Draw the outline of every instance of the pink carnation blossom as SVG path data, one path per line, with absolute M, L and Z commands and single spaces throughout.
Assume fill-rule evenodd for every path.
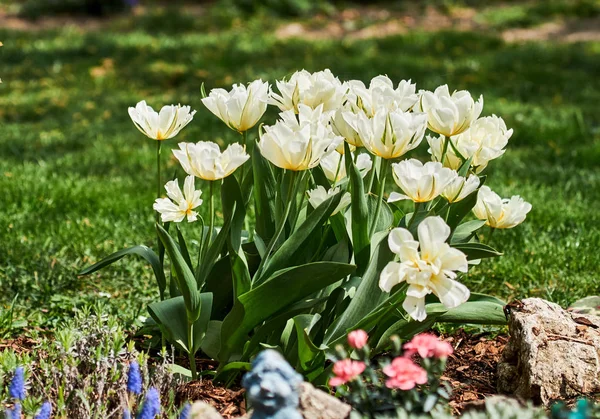
M 426 333 L 422 333 L 415 336 L 411 341 L 404 345 L 405 356 L 409 357 L 416 353 L 423 358 L 429 358 L 433 357 L 438 358 L 444 358 L 453 353 L 453 348 L 448 342 L 440 341 L 439 338 L 432 334 Z
M 427 372 L 421 367 L 414 363 L 411 359 L 404 357 L 398 357 L 393 360 L 391 364 L 383 368 L 383 373 L 389 377 L 385 384 L 389 389 L 397 388 L 403 390 L 411 390 L 418 384 L 425 384 L 427 381 Z
M 354 361 L 350 359 L 346 359 L 335 362 L 333 369 L 333 373 L 336 375 L 329 380 L 329 385 L 333 387 L 341 385 L 356 378 L 358 376 L 365 370 L 366 366 L 364 362 L 358 361 Z
M 363 330 L 358 329 L 360 330 L 351 331 L 348 335 L 348 342 L 351 347 L 356 349 L 360 349 L 365 346 L 368 340 L 368 334 Z

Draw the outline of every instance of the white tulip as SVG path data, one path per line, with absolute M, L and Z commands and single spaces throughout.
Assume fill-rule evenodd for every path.
M 203 98 L 202 101 L 207 108 L 215 115 L 228 125 L 232 129 L 241 133 L 246 131 L 255 126 L 267 109 L 267 104 L 270 92 L 270 88 L 269 83 L 261 80 L 255 80 L 247 86 L 240 84 L 234 84 L 230 92 L 220 88 L 211 90 L 208 97 Z
M 352 114 L 348 106 L 344 108 L 340 108 L 336 110 L 331 120 L 332 128 L 335 134 L 342 137 L 350 144 L 351 148 L 362 147 L 363 144 L 357 131 L 348 123 L 346 119 L 343 115 L 346 112 L 350 112 L 351 116 Z M 342 149 L 337 151 L 343 154 L 343 143 L 341 143 Z
M 169 198 L 157 198 L 153 206 L 154 210 L 161 214 L 161 218 L 162 222 L 180 222 L 187 217 L 187 222 L 193 222 L 197 220 L 197 213 L 192 210 L 201 205 L 203 201 L 200 197 L 203 191 L 199 190 L 195 190 L 194 181 L 194 176 L 187 176 L 184 182 L 184 189 L 182 193 L 177 180 L 170 181 L 165 184 L 165 188 Z
M 271 93 L 269 103 L 278 107 L 283 111 L 292 110 L 296 113 L 300 112 L 298 105 L 303 104 L 315 110 L 319 105 L 323 105 L 323 111 L 328 112 L 338 109 L 344 103 L 347 86 L 331 73 L 330 69 L 325 70 L 313 73 L 303 70 L 295 72 L 288 80 L 277 81 L 276 84 L 280 94 Z
M 211 181 L 221 179 L 226 177 L 233 173 L 236 169 L 245 163 L 250 157 L 246 152 L 243 146 L 237 143 L 230 144 L 225 151 L 221 152 L 219 146 L 213 142 L 205 142 L 201 141 L 195 144 L 193 143 L 179 143 L 179 150 L 173 150 L 174 155 L 180 163 L 185 172 L 202 179 Z
M 389 111 L 384 108 L 378 108 L 373 118 L 369 118 L 363 111 L 353 114 L 345 111 L 343 115 L 358 133 L 363 144 L 372 154 L 387 159 L 393 159 L 401 156 L 418 146 L 422 140 L 425 132 L 427 120 L 426 114 L 406 112 L 399 109 Z
M 442 193 L 449 184 L 453 182 L 458 175 L 456 172 L 448 168 L 444 168 L 439 162 L 428 162 L 424 164 L 415 159 L 411 159 L 392 164 L 392 173 L 396 183 L 405 194 L 400 194 L 396 192 L 392 192 L 389 197 L 388 202 L 393 202 L 401 200 L 409 199 L 415 202 L 428 202 L 434 199 Z
M 191 111 L 190 106 L 172 105 L 162 107 L 159 113 L 155 112 L 152 107 L 147 105 L 145 101 L 140 101 L 135 108 L 131 107 L 128 108 L 128 113 L 138 130 L 148 137 L 155 140 L 164 140 L 169 139 L 177 135 L 193 118 L 196 111 Z
M 430 147 L 428 150 L 432 157 L 432 160 L 435 161 L 443 163 L 443 166 L 450 168 L 454 170 L 458 170 L 462 166 L 463 162 L 461 158 L 457 157 L 449 143 L 446 148 L 446 152 L 442 162 L 442 159 L 444 151 L 444 144 L 447 140 L 454 142 L 454 138 L 447 139 L 442 135 L 437 137 L 433 137 L 428 135 L 426 139 Z
M 531 204 L 525 201 L 518 195 L 513 196 L 509 199 L 503 199 L 487 186 L 483 186 L 479 189 L 477 202 L 473 210 L 476 217 L 482 220 L 486 220 L 486 225 L 491 227 L 501 229 L 512 228 L 523 222 L 532 208 Z
M 340 189 L 339 187 L 333 188 L 326 190 L 323 186 L 319 185 L 317 188 L 307 191 L 308 199 L 309 202 L 312 207 L 316 208 L 322 203 L 331 197 L 339 193 Z M 351 201 L 351 194 L 345 191 L 338 205 L 333 212 L 332 215 L 334 215 L 345 208 L 350 205 Z
M 478 174 L 485 169 L 490 161 L 499 157 L 504 154 L 506 145 L 513 133 L 513 129 L 507 129 L 505 122 L 502 118 L 493 115 L 481 118 L 471 124 L 470 128 L 461 134 L 450 139 L 460 154 L 467 159 L 473 157 L 472 164 Z M 453 149 L 449 153 L 454 154 Z
M 422 91 L 418 107 L 420 111 L 425 112 L 428 116 L 428 125 L 429 129 L 437 133 L 448 137 L 456 135 L 461 133 L 468 129 L 472 122 L 478 118 L 481 113 L 483 106 L 483 99 L 482 95 L 476 103 L 467 90 L 455 91 L 451 96 L 447 85 L 443 85 L 438 87 L 434 92 Z
M 382 107 L 388 110 L 399 109 L 403 111 L 408 111 L 415 105 L 418 100 L 418 96 L 416 93 L 416 84 L 412 84 L 410 80 L 402 80 L 395 90 L 392 82 L 387 76 L 380 75 L 372 79 L 368 89 L 362 81 L 355 80 L 348 82 L 350 89 L 348 95 L 348 100 L 355 112 L 362 109 L 369 117 L 373 117 L 378 109 Z
M 326 176 L 330 182 L 339 182 L 347 176 L 343 154 L 342 156 L 338 151 L 325 155 L 321 160 L 320 165 Z M 372 161 L 370 155 L 366 153 L 360 153 L 356 159 L 356 166 L 361 176 L 364 177 L 372 169 Z
M 442 196 L 450 203 L 452 203 L 460 201 L 468 196 L 476 190 L 480 184 L 480 180 L 478 176 L 474 175 L 471 175 L 467 178 L 458 175 L 443 191 Z
M 440 216 L 426 218 L 418 225 L 418 242 L 408 230 L 403 228 L 394 228 L 387 237 L 390 250 L 400 257 L 400 262 L 389 262 L 380 274 L 379 286 L 385 292 L 389 292 L 396 285 L 405 281 L 408 285 L 403 307 L 412 318 L 418 321 L 423 321 L 427 316 L 425 308 L 425 296 L 432 293 L 438 297 L 443 305 L 448 308 L 454 308 L 467 301 L 470 295 L 468 288 L 455 280 L 457 271 L 467 273 L 468 265 L 466 255 L 459 250 L 451 247 L 445 242 L 452 231 Z
M 306 105 L 300 104 L 298 108 L 299 114 L 297 115 L 291 110 L 280 113 L 281 119 L 272 126 L 264 126 L 264 131 L 260 136 L 258 147 L 262 155 L 273 164 L 283 169 L 295 171 L 307 170 L 318 165 L 323 157 L 335 151 L 336 147 L 342 142 L 343 138 L 334 134 L 330 125 L 328 116 L 323 113 L 323 105 L 320 105 L 314 110 Z

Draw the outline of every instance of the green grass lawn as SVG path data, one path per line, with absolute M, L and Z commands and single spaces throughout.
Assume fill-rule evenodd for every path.
M 484 115 L 499 114 L 515 132 L 505 156 L 489 165 L 489 185 L 503 195 L 520 194 L 534 206 L 524 225 L 495 235 L 493 244 L 506 252 L 502 258 L 485 262 L 471 270 L 466 281 L 473 291 L 490 293 L 506 299 L 536 295 L 565 305 L 583 296 L 598 293 L 600 226 L 600 43 L 562 45 L 558 43 L 506 44 L 493 34 L 461 32 L 415 33 L 378 40 L 346 41 L 276 40 L 271 27 L 256 21 L 219 32 L 207 31 L 205 23 L 182 16 L 139 17 L 108 30 L 91 32 L 69 29 L 35 33 L 0 30 L 1 49 L 0 140 L 0 306 L 6 307 L 18 292 L 17 313 L 32 324 L 48 327 L 71 315 L 74 307 L 104 299 L 126 322 L 145 310 L 145 303 L 158 294 L 150 269 L 138 259 L 128 259 L 92 277 L 77 278 L 76 271 L 111 252 L 133 244 L 153 245 L 154 145 L 133 127 L 126 110 L 143 98 L 154 106 L 181 102 L 199 110 L 193 122 L 175 139 L 164 144 L 174 148 L 178 141 L 216 140 L 227 144 L 237 136 L 201 105 L 200 84 L 209 88 L 261 78 L 273 81 L 301 68 L 315 70 L 329 68 L 342 79 L 367 79 L 383 73 L 395 80 L 410 78 L 426 90 L 447 82 L 451 89 L 466 89 L 485 98 Z M 170 160 L 167 175 L 175 174 L 177 162 Z M 418 153 L 425 155 L 425 143 Z

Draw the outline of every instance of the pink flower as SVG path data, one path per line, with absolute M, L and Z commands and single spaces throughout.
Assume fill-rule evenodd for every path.
M 364 362 L 358 361 L 354 361 L 349 359 L 346 359 L 335 362 L 333 369 L 333 373 L 336 375 L 329 380 L 329 385 L 333 387 L 338 386 L 354 379 L 358 376 L 365 370 L 366 366 Z
M 415 336 L 411 341 L 404 345 L 405 356 L 409 357 L 416 353 L 417 353 L 423 358 L 428 358 L 432 357 L 439 358 L 445 358 L 453 352 L 453 348 L 448 342 L 440 341 L 439 338 L 432 334 L 426 333 L 422 333 Z
M 386 381 L 386 387 L 393 389 L 396 388 L 403 390 L 409 390 L 414 388 L 418 384 L 425 384 L 427 381 L 427 372 L 422 368 L 414 363 L 411 359 L 404 357 L 398 357 L 393 360 L 391 364 L 383 368 L 383 373 L 390 378 Z
M 368 334 L 363 330 L 358 329 L 360 330 L 351 331 L 348 335 L 348 342 L 351 347 L 356 349 L 360 349 L 365 346 L 368 340 Z

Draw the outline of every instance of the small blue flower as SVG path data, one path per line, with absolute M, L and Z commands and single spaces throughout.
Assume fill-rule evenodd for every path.
M 147 392 L 142 408 L 140 412 L 137 417 L 137 419 L 154 419 L 160 412 L 160 397 L 159 393 L 155 387 L 151 387 Z
M 140 371 L 139 365 L 135 360 L 130 363 L 128 374 L 127 390 L 131 393 L 137 395 L 141 394 L 142 390 L 142 379 Z
M 186 403 L 180 413 L 179 418 L 180 419 L 189 419 L 189 417 L 191 410 L 191 405 L 190 403 Z
M 47 402 L 44 402 L 38 413 L 35 417 L 34 419 L 49 419 L 52 411 L 52 406 L 50 402 L 46 401 Z
M 12 380 L 9 387 L 9 393 L 12 398 L 19 400 L 23 400 L 25 397 L 25 385 L 24 368 L 20 366 L 16 368 L 16 369 Z
M 21 409 L 22 411 L 21 405 L 18 401 L 14 406 L 12 410 L 13 411 L 7 410 L 7 419 L 21 419 Z
M 131 415 L 129 409 L 127 408 L 125 408 L 123 412 L 123 416 L 122 419 L 131 419 Z

